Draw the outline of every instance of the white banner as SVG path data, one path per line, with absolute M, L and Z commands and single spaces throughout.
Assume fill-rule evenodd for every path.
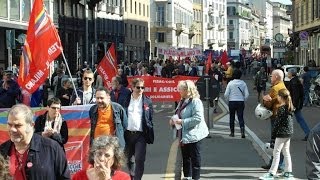
M 202 53 L 201 49 L 197 49 L 193 48 L 195 49 L 187 48 L 178 49 L 172 48 L 158 48 L 158 54 L 164 55 L 167 56 L 174 56 L 179 57 L 177 56 L 184 57 L 201 56 L 202 54 Z

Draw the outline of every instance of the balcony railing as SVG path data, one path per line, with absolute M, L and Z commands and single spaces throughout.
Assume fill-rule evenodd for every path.
M 208 44 L 209 46 L 215 44 L 216 44 L 216 39 L 208 39 Z
M 219 31 L 223 31 L 225 29 L 224 25 L 219 25 L 218 27 Z
M 226 44 L 225 40 L 220 40 L 219 39 L 218 44 L 220 47 L 225 45 Z
M 228 25 L 227 26 L 228 30 L 234 30 L 235 26 L 234 28 L 234 24 L 230 24 Z
M 207 29 L 210 30 L 216 27 L 215 26 L 213 23 L 208 23 L 207 25 Z

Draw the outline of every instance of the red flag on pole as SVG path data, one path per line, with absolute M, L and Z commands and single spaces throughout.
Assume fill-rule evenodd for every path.
M 208 74 L 209 72 L 210 67 L 211 69 L 212 59 L 212 53 L 210 52 L 207 59 L 205 70 L 205 74 Z
M 221 57 L 221 64 L 224 66 L 226 66 L 226 64 L 228 61 L 228 56 L 226 50 L 224 50 Z
M 100 62 L 97 67 L 97 71 L 102 78 L 105 84 L 108 88 L 111 88 L 111 78 L 117 75 L 117 62 L 114 43 L 113 42 L 105 55 Z
M 50 17 L 46 11 L 42 0 L 35 0 L 33 6 L 30 17 L 26 40 L 25 39 L 24 45 L 22 48 L 22 54 L 20 58 L 20 67 L 19 72 L 18 83 L 20 87 L 24 89 L 31 94 L 41 85 L 43 84 L 48 77 L 50 64 L 53 60 L 59 56 L 63 49 L 61 43 L 59 36 L 55 27 Z

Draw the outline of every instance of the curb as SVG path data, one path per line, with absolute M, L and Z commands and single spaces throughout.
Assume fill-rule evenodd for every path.
M 245 125 L 245 131 L 248 136 L 247 135 L 247 139 L 251 141 L 253 145 L 253 146 L 261 157 L 262 157 L 265 162 L 265 163 L 269 163 L 269 161 L 271 158 L 271 157 L 265 150 L 265 146 L 264 142 L 260 140 L 258 136 L 249 128 Z M 228 115 L 229 113 L 228 106 L 225 101 L 221 98 L 219 98 L 219 104 L 220 108 L 226 110 L 221 114 L 223 115 L 218 115 L 216 119 L 215 117 L 213 120 L 213 125 L 216 121 L 217 122 L 222 119 L 229 119 Z M 236 119 L 237 121 L 237 118 Z

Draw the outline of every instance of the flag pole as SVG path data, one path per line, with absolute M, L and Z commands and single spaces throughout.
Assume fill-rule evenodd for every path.
M 71 78 L 72 85 L 77 99 L 79 97 L 76 90 L 75 84 L 74 84 L 72 76 L 67 62 L 64 54 L 64 52 L 62 49 L 61 53 L 63 57 L 64 61 L 66 65 L 66 70 L 67 68 L 68 73 Z

